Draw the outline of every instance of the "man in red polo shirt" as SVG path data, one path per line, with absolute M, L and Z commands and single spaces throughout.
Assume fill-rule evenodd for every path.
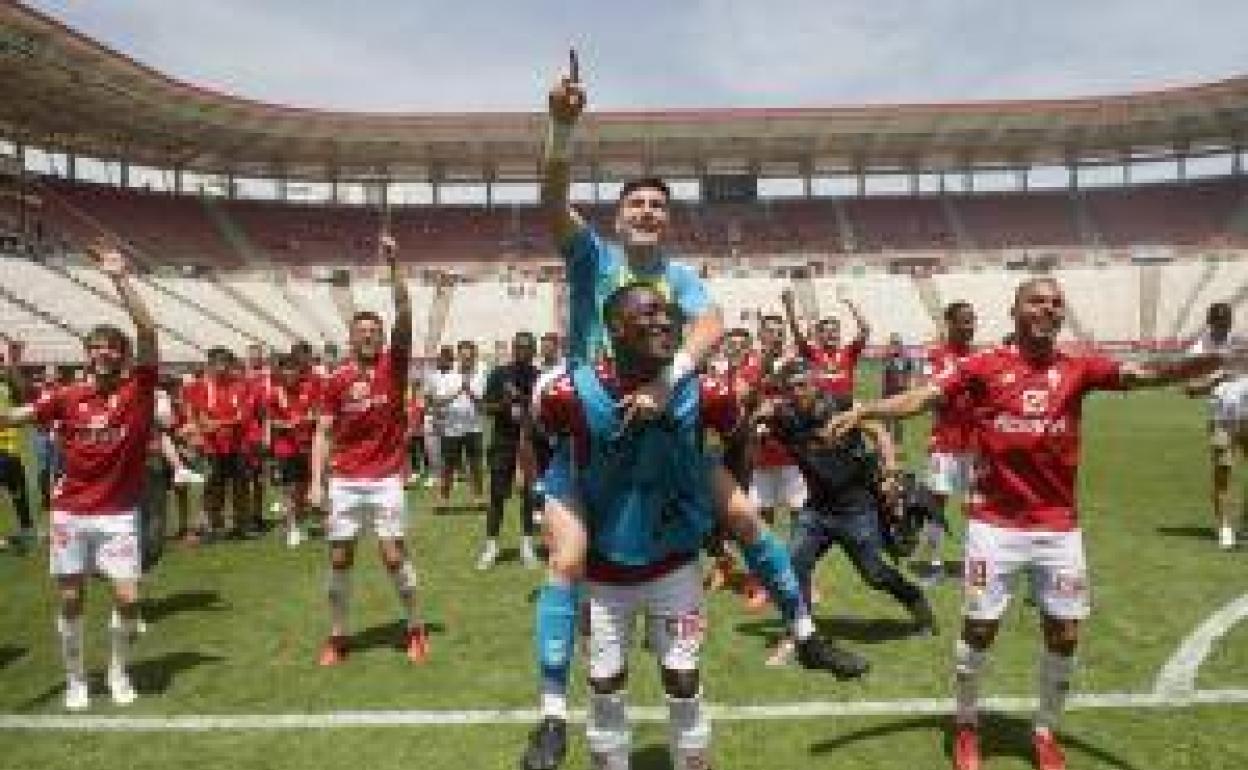
M 981 767 L 977 729 L 979 680 L 1011 594 L 1016 573 L 1028 573 L 1041 615 L 1045 648 L 1038 672 L 1038 704 L 1032 740 L 1039 770 L 1062 770 L 1066 765 L 1053 731 L 1068 692 L 1081 621 L 1090 614 L 1089 578 L 1075 500 L 1083 400 L 1090 392 L 1160 386 L 1201 376 L 1222 365 L 1222 354 L 1197 355 L 1173 363 L 1147 364 L 1116 361 L 1102 356 L 1064 353 L 1055 344 L 1066 313 L 1064 294 L 1054 278 L 1031 278 L 1018 287 L 1011 312 L 1014 322 L 1013 342 L 955 361 L 926 385 L 890 398 L 858 406 L 838 420 L 831 434 L 842 434 L 865 419 L 905 418 L 966 397 L 973 419 L 976 450 L 964 563 L 964 625 L 955 650 L 955 690 L 957 705 L 953 753 L 956 770 L 977 770 Z
M 270 448 L 267 443 L 264 414 L 272 387 L 272 370 L 268 363 L 264 345 L 257 343 L 247 345 L 246 357 L 241 375 L 247 389 L 249 400 L 253 407 L 244 426 L 240 456 L 241 482 L 246 503 L 249 523 L 254 531 L 263 532 L 265 528 L 264 511 L 264 475 L 265 457 Z
M 52 491 L 50 568 L 57 583 L 60 608 L 56 619 L 67 677 L 65 707 L 76 712 L 90 706 L 83 651 L 82 612 L 86 577 L 99 572 L 112 582 L 115 611 L 110 625 L 111 653 L 107 681 L 113 701 L 124 706 L 137 698 L 126 671 L 130 645 L 135 634 L 140 566 L 138 514 L 154 417 L 158 359 L 156 325 L 130 281 L 126 259 L 114 248 L 93 245 L 91 256 L 112 281 L 136 328 L 134 344 L 117 326 L 96 325 L 84 340 L 89 377 L 84 381 L 47 389 L 34 404 L 11 408 L 0 414 L 0 424 L 12 425 L 36 422 L 45 427 L 56 423 L 64 468 Z
M 428 636 L 414 612 L 416 577 L 407 555 L 404 539 L 406 508 L 404 488 L 408 465 L 406 454 L 406 399 L 412 340 L 412 308 L 405 276 L 398 264 L 396 242 L 388 235 L 382 235 L 380 247 L 393 288 L 395 319 L 388 348 L 384 342 L 384 324 L 377 312 L 361 311 L 352 319 L 349 329 L 350 358 L 327 377 L 323 384 L 320 415 L 312 446 L 310 503 L 319 508 L 325 496 L 324 470 L 329 465 L 327 538 L 330 542 L 330 569 L 328 592 L 331 611 L 331 633 L 320 653 L 319 664 L 329 666 L 340 664 L 347 654 L 347 609 L 350 571 L 353 567 L 356 540 L 361 529 L 370 525 L 378 538 L 381 558 L 395 586 L 406 621 L 406 652 L 412 662 L 422 663 L 428 656 Z
M 304 538 L 301 524 L 305 513 L 310 475 L 310 456 L 319 408 L 320 391 L 316 380 L 301 373 L 298 361 L 294 355 L 279 356 L 272 385 L 268 389 L 265 409 L 266 441 L 275 461 L 274 482 L 281 492 L 281 499 L 277 504 L 285 515 L 287 547 L 298 547 Z

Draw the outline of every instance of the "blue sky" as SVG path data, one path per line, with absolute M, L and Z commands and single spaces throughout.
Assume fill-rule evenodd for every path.
M 540 110 L 547 82 L 563 65 L 569 43 L 579 47 L 592 106 L 604 109 L 691 107 L 828 105 L 1085 95 L 1197 82 L 1248 73 L 1248 3 L 1243 0 L 946 0 L 538 0 L 432 2 L 419 0 L 36 0 L 30 4 L 101 41 L 176 77 L 249 97 L 303 106 L 389 111 Z

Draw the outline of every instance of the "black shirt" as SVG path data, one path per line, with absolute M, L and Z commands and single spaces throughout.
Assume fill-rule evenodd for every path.
M 832 417 L 850 408 L 853 402 L 848 398 L 820 392 L 810 410 L 800 412 L 793 402 L 785 402 L 765 421 L 773 436 L 789 450 L 805 480 L 808 490 L 808 506 L 823 509 L 857 508 L 873 503 L 873 486 L 876 467 L 875 458 L 861 430 L 856 429 L 835 442 L 827 442 L 819 434 L 825 423 Z
M 497 366 L 488 375 L 484 398 L 487 404 L 500 406 L 489 411 L 493 419 L 493 440 L 505 442 L 517 441 L 522 425 L 528 422 L 533 391 L 540 370 L 532 364 L 518 364 L 514 362 Z

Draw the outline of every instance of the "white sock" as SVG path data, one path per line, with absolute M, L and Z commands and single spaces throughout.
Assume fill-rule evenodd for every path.
M 702 707 L 702 699 L 700 694 L 692 698 L 684 699 L 668 697 L 670 744 L 674 770 L 693 770 L 710 766 L 709 757 L 711 726 Z
M 85 667 L 83 650 L 82 627 L 82 617 L 67 618 L 59 614 L 56 619 L 57 628 L 61 641 L 61 650 L 67 677 L 71 682 L 85 682 Z
M 327 590 L 330 608 L 332 632 L 335 635 L 345 635 L 347 631 L 347 626 L 350 586 L 350 571 L 331 568 L 328 579 Z
M 567 696 L 565 692 L 543 691 L 540 698 L 541 704 L 541 711 L 542 717 L 553 717 L 565 720 L 568 718 L 568 709 Z
M 595 760 L 594 768 L 604 770 L 628 770 L 631 744 L 631 732 L 624 693 L 615 693 L 607 695 L 591 694 L 589 714 L 586 725 L 589 748 Z
M 398 568 L 389 572 L 393 584 L 399 599 L 402 614 L 408 628 L 412 628 L 418 625 L 414 608 L 415 604 L 416 576 L 410 561 L 404 560 Z
M 1037 671 L 1038 704 L 1033 723 L 1034 727 L 1037 731 L 1053 731 L 1064 708 L 1070 687 L 1070 682 L 1075 664 L 1075 657 L 1059 655 L 1047 650 L 1042 655 Z
M 111 643 L 110 666 L 110 672 L 125 673 L 128 665 L 130 649 L 136 633 L 136 623 L 134 619 L 127 619 L 114 609 L 110 622 L 110 637 Z
M 808 612 L 803 612 L 794 619 L 793 626 L 793 635 L 797 640 L 802 641 L 814 635 L 816 628 L 812 619 Z
M 956 721 L 960 724 L 978 724 L 978 701 L 980 677 L 987 661 L 987 652 L 974 649 L 964 640 L 960 638 L 955 642 L 955 681 Z

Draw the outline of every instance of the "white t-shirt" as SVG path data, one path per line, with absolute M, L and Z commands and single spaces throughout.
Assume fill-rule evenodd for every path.
M 1231 421 L 1248 420 L 1248 372 L 1241 367 L 1231 366 L 1220 370 L 1215 374 L 1216 382 L 1209 395 L 1209 402 L 1212 419 L 1216 421 Z M 1232 335 L 1220 343 L 1214 341 L 1207 330 L 1189 346 L 1189 354 L 1196 355 L 1211 353 L 1229 354 L 1233 347 L 1243 347 L 1244 341 Z
M 448 398 L 453 399 L 441 409 L 441 435 L 455 437 L 471 433 L 480 433 L 484 431 L 483 416 L 473 398 L 463 391 L 466 384 L 470 393 L 478 400 L 484 397 L 486 381 L 486 374 L 483 367 L 477 366 L 472 373 L 463 373 L 457 369 L 446 371 L 434 371 L 428 375 L 426 392 L 435 399 L 442 401 Z

